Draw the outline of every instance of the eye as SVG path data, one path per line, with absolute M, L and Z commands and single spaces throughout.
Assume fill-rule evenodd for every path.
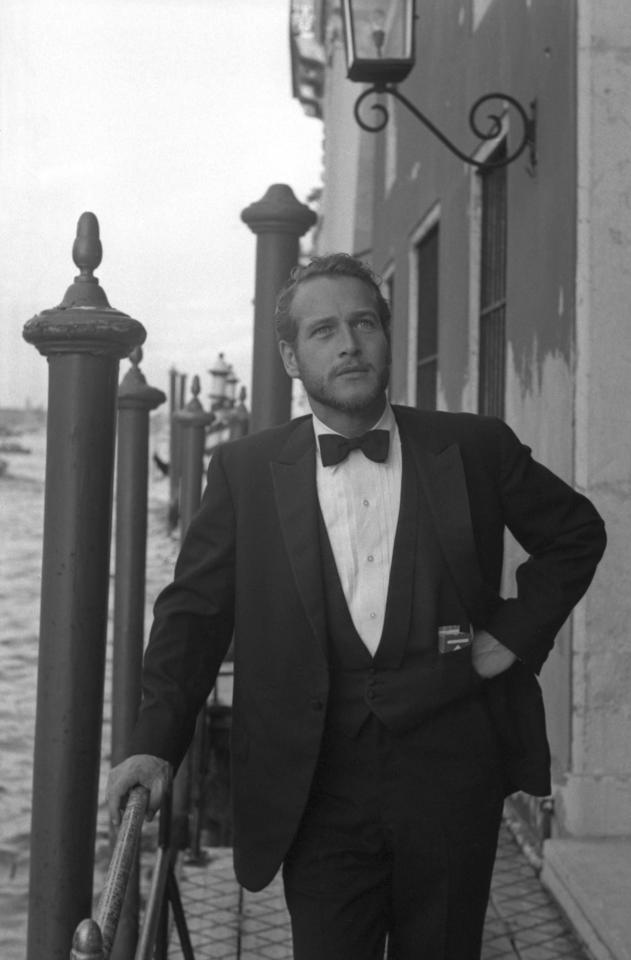
M 378 319 L 371 314 L 366 314 L 368 315 L 363 315 L 357 318 L 355 322 L 356 326 L 363 329 L 370 330 L 376 329 L 378 327 L 379 323 Z
M 322 323 L 314 328 L 312 331 L 311 336 L 321 338 L 328 336 L 332 331 L 333 325 L 329 323 Z

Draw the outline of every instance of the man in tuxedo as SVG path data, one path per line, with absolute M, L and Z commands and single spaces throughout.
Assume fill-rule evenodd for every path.
M 212 457 L 202 504 L 184 539 L 173 582 L 159 596 L 143 671 L 143 701 L 127 759 L 110 774 L 110 807 L 115 818 L 130 786 L 146 784 L 154 812 L 190 741 L 196 719 L 234 635 L 232 766 L 235 870 L 241 884 L 256 891 L 271 881 L 281 864 L 297 960 L 382 960 L 387 941 L 389 957 L 403 960 L 475 960 L 478 956 L 504 795 L 518 789 L 542 796 L 550 792 L 549 755 L 541 695 L 536 677 L 563 622 L 589 585 L 605 543 L 603 523 L 591 504 L 535 460 L 505 424 L 496 419 L 391 406 L 386 397 L 390 360 L 389 309 L 371 272 L 356 259 L 337 253 L 296 269 L 278 301 L 276 325 L 285 370 L 304 384 L 312 414 L 220 447 Z M 504 600 L 499 593 L 505 527 L 530 555 L 516 573 L 516 596 Z

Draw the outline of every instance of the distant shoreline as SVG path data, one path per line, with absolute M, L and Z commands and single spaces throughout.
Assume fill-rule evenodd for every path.
M 41 429 L 46 424 L 47 412 L 44 408 L 0 408 L 0 439 L 18 436 L 22 433 L 26 433 Z

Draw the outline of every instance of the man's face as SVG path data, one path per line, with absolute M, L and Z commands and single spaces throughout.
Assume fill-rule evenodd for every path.
M 389 374 L 390 354 L 389 344 L 383 329 L 371 289 L 360 278 L 341 276 L 317 276 L 304 281 L 296 290 L 291 310 L 297 326 L 297 335 L 293 344 L 281 340 L 280 348 L 285 368 L 290 376 L 302 380 L 314 413 L 332 428 L 351 434 L 356 429 L 371 427 L 383 411 Z

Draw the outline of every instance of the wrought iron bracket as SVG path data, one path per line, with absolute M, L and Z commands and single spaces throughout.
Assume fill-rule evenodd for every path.
M 513 162 L 527 150 L 529 157 L 529 173 L 534 174 L 537 162 L 536 143 L 536 100 L 531 101 L 529 114 L 518 100 L 507 94 L 496 92 L 483 95 L 474 102 L 469 113 L 469 126 L 481 143 L 492 141 L 501 135 L 503 127 L 503 112 L 490 112 L 486 114 L 487 126 L 484 130 L 481 124 L 481 112 L 484 106 L 492 101 L 507 105 L 515 111 L 521 124 L 519 141 L 516 147 L 508 154 L 500 159 L 483 161 L 478 160 L 462 151 L 417 107 L 392 84 L 374 84 L 362 92 L 357 99 L 354 106 L 354 115 L 359 126 L 366 131 L 375 133 L 385 129 L 390 117 L 388 107 L 381 102 L 373 103 L 370 109 L 378 115 L 370 122 L 361 116 L 361 110 L 367 98 L 373 95 L 387 94 L 393 97 L 401 103 L 454 154 L 466 163 L 480 170 L 496 169 L 507 166 Z

